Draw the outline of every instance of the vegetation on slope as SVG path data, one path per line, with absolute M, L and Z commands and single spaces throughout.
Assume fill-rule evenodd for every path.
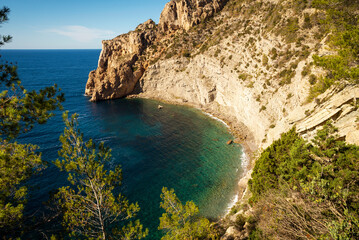
M 264 237 L 280 239 L 300 239 L 321 238 L 344 239 L 358 239 L 359 235 L 359 177 L 358 173 L 359 167 L 359 146 L 349 145 L 338 139 L 335 134 L 336 130 L 329 122 L 318 132 L 316 137 L 310 142 L 304 140 L 296 133 L 294 129 L 284 134 L 261 154 L 255 165 L 249 185 L 252 195 L 249 201 L 255 208 L 258 221 L 258 228 Z
M 333 0 L 307 0 L 303 1 L 287 0 L 270 1 L 230 0 L 222 11 L 213 17 L 202 22 L 188 31 L 180 30 L 157 40 L 146 52 L 143 57 L 153 64 L 157 61 L 177 57 L 185 57 L 189 60 L 199 54 L 205 54 L 219 59 L 222 68 L 225 65 L 233 67 L 232 72 L 238 75 L 240 80 L 244 81 L 256 76 L 256 83 L 265 78 L 265 88 L 271 86 L 276 90 L 285 84 L 290 84 L 297 71 L 300 62 L 305 61 L 306 64 L 302 70 L 302 79 L 308 81 L 312 86 L 307 100 L 310 101 L 336 83 L 345 82 L 357 83 L 359 76 L 358 63 L 359 29 L 358 25 L 359 17 L 359 1 Z M 250 55 L 244 64 L 240 62 L 236 63 L 231 59 L 235 59 L 236 51 L 243 49 L 243 44 Z M 263 40 L 278 41 L 279 45 L 274 47 L 269 52 L 259 47 L 263 44 Z M 254 87 L 252 81 L 245 85 Z
M 159 229 L 164 231 L 165 235 L 160 239 L 165 240 L 198 239 L 217 239 L 216 233 L 209 220 L 200 216 L 199 215 L 199 210 L 193 201 L 188 201 L 184 206 L 175 194 L 173 189 L 168 190 L 165 186 L 162 190 L 161 198 L 162 200 L 160 205 L 165 211 L 160 219 Z
M 313 56 L 315 64 L 327 70 L 327 74 L 321 78 L 311 91 L 310 98 L 312 98 L 321 93 L 322 93 L 334 83 L 345 80 L 354 83 L 359 83 L 359 68 L 358 64 L 359 58 L 359 15 L 358 11 L 359 7 L 359 1 L 355 0 L 313 0 L 312 6 L 325 12 L 325 18 L 321 20 L 320 24 L 322 24 L 328 37 L 327 42 L 333 51 L 333 54 L 321 56 L 315 55 Z

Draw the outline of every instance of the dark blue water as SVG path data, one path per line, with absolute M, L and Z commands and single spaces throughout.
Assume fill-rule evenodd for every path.
M 95 103 L 89 102 L 89 98 L 84 96 L 84 90 L 89 71 L 95 69 L 100 51 L 96 50 L 2 50 L 1 54 L 3 58 L 17 63 L 20 77 L 24 86 L 28 89 L 37 89 L 57 84 L 65 94 L 64 108 L 72 113 L 78 113 L 80 126 L 85 138 L 93 138 L 96 142 L 103 141 L 112 149 L 113 158 L 111 166 L 121 165 L 123 169 L 123 179 L 122 191 L 133 202 L 137 201 L 141 208 L 139 216 L 144 226 L 150 229 L 150 235 L 147 239 L 158 239 L 160 235 L 157 230 L 162 212 L 159 206 L 161 190 L 163 186 L 174 188 L 177 195 L 184 202 L 192 199 L 199 206 L 201 214 L 206 217 L 215 218 L 222 216 L 227 210 L 228 206 L 236 192 L 236 186 L 241 173 L 240 164 L 241 148 L 237 145 L 227 145 L 226 142 L 232 137 L 224 125 L 208 117 L 197 110 L 182 106 L 169 105 L 161 103 L 164 107 L 161 111 L 157 109 L 159 102 L 151 100 L 135 99 L 122 99 Z M 49 166 L 42 174 L 30 180 L 34 187 L 30 194 L 27 212 L 31 212 L 42 208 L 42 202 L 47 200 L 50 191 L 66 184 L 66 175 L 60 172 L 51 163 L 57 157 L 57 152 L 60 148 L 59 137 L 62 133 L 64 126 L 59 110 L 54 117 L 44 125 L 36 126 L 34 130 L 19 139 L 24 143 L 31 143 L 39 145 L 43 155 L 43 160 L 50 162 Z

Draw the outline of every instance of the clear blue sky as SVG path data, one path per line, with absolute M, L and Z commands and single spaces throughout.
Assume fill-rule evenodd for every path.
M 157 23 L 161 12 L 165 5 L 170 0 L 108 0 L 104 1 L 96 0 L 1 0 L 0 7 L 6 6 L 10 8 L 9 21 L 1 25 L 0 30 L 0 35 L 13 35 L 12 42 L 2 47 L 4 49 L 101 49 L 101 40 L 106 39 L 112 39 L 118 35 L 135 29 L 137 25 L 151 18 Z

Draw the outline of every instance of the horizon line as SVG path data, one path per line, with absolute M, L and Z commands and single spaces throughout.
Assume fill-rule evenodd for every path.
M 15 48 L 17 49 L 13 48 L 3 49 L 0 48 L 0 52 L 2 50 L 101 50 L 101 48 L 47 48 L 49 49 L 43 48 L 44 49 L 40 48 Z

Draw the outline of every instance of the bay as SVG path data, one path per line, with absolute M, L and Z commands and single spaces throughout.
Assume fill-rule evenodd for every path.
M 2 59 L 10 60 L 18 65 L 19 76 L 25 88 L 37 90 L 56 83 L 65 94 L 64 110 L 79 114 L 80 127 L 86 139 L 92 138 L 97 142 L 104 141 L 112 150 L 113 159 L 109 165 L 114 166 L 121 165 L 123 170 L 123 183 L 120 190 L 133 202 L 138 202 L 141 210 L 138 216 L 145 227 L 149 228 L 150 236 L 146 239 L 159 239 L 161 234 L 157 229 L 162 211 L 159 205 L 162 186 L 173 188 L 183 203 L 192 199 L 199 207 L 201 215 L 213 219 L 223 216 L 236 193 L 237 183 L 242 172 L 241 167 L 242 148 L 238 144 L 229 145 L 225 144 L 232 136 L 226 126 L 195 109 L 183 106 L 169 105 L 152 100 L 138 99 L 122 99 L 93 103 L 84 94 L 88 73 L 96 68 L 100 50 L 1 50 Z M 60 148 L 59 136 L 62 134 L 64 126 L 60 111 L 56 111 L 56 116 L 49 120 L 47 124 L 36 126 L 31 132 L 20 137 L 19 142 L 38 144 L 43 155 L 43 159 L 50 164 L 41 174 L 31 178 L 30 183 L 33 187 L 30 192 L 26 213 L 29 215 L 43 208 L 43 202 L 47 201 L 51 191 L 66 184 L 66 174 L 59 171 L 51 162 L 58 158 L 57 153 Z M 160 110 L 156 107 L 160 104 L 165 106 Z M 48 232 L 54 230 L 48 225 Z

